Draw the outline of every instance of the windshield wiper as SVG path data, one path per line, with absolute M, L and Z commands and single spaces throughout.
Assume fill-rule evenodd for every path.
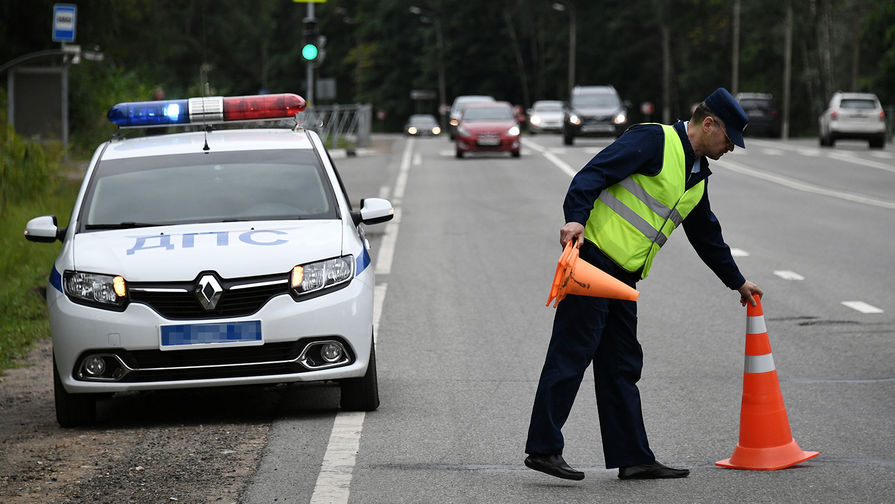
M 151 227 L 165 225 L 160 223 L 137 222 L 131 221 L 127 221 L 114 224 L 89 224 L 85 225 L 85 229 L 89 230 L 94 229 L 123 229 L 147 227 Z

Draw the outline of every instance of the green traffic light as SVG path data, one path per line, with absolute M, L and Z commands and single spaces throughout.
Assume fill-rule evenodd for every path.
M 314 61 L 318 56 L 319 51 L 317 46 L 313 44 L 309 43 L 303 47 L 301 52 L 304 59 L 308 61 Z

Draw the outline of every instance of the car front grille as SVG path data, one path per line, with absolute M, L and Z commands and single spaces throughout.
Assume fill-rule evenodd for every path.
M 200 302 L 196 290 L 196 282 L 156 283 L 137 283 L 129 285 L 129 296 L 130 302 L 143 304 L 151 308 L 165 318 L 171 320 L 204 319 L 247 316 L 259 311 L 272 297 L 289 294 L 288 275 L 277 275 L 220 281 L 223 291 L 217 304 L 211 309 L 206 309 Z

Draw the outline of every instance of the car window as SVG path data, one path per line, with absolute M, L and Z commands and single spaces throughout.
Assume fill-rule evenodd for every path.
M 767 107 L 771 105 L 771 103 L 769 100 L 761 99 L 743 99 L 739 101 L 740 105 L 744 108 L 751 107 Z
M 598 107 L 602 108 L 617 107 L 619 106 L 619 101 L 617 96 L 610 94 L 579 94 L 577 95 L 573 95 L 573 102 L 576 107 Z
M 535 109 L 540 112 L 543 111 L 562 111 L 562 106 L 559 104 L 542 104 L 536 106 Z
M 877 108 L 875 100 L 863 99 L 843 99 L 840 104 L 840 108 L 859 109 L 875 109 Z
M 499 107 L 466 107 L 463 112 L 462 119 L 465 121 L 476 121 L 499 120 L 512 120 L 513 118 L 510 109 Z
M 173 155 L 102 161 L 97 167 L 82 210 L 84 229 L 92 229 L 201 222 L 279 219 L 338 218 L 333 195 L 317 158 L 311 151 L 272 151 L 218 152 L 203 154 Z

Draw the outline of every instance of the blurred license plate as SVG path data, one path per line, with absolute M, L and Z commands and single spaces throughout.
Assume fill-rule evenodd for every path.
M 195 324 L 167 325 L 160 326 L 160 350 L 200 346 L 204 347 L 213 346 L 262 345 L 261 321 L 244 321 L 242 322 Z
M 603 132 L 614 131 L 614 127 L 610 125 L 585 125 L 581 127 L 581 132 Z
M 484 146 L 492 146 L 499 145 L 500 143 L 500 139 L 498 138 L 493 138 L 487 137 L 485 138 L 479 138 L 478 140 L 478 144 Z

